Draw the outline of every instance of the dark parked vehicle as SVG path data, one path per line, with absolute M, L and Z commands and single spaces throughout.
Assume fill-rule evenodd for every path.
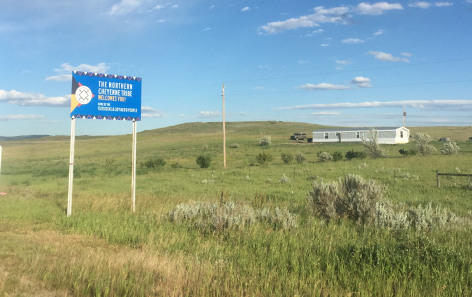
M 295 133 L 289 138 L 292 140 L 306 140 L 307 138 L 307 137 L 306 133 Z

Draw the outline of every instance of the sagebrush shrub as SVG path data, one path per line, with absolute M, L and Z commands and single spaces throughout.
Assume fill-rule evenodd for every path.
M 416 143 L 415 144 L 416 150 L 423 155 L 429 155 L 438 150 L 432 145 L 428 143 L 432 141 L 432 139 L 430 135 L 425 133 L 418 132 L 413 135 L 413 137 Z
M 289 183 L 290 181 L 289 177 L 284 173 L 281 178 L 280 181 L 282 183 Z
M 313 214 L 328 221 L 343 218 L 349 219 L 363 225 L 373 225 L 380 228 L 386 228 L 394 230 L 404 230 L 412 228 L 418 231 L 429 230 L 435 228 L 448 228 L 453 226 L 464 227 L 470 226 L 470 221 L 461 218 L 444 208 L 434 207 L 430 203 L 425 206 L 420 205 L 416 207 L 407 207 L 403 204 L 394 204 L 387 200 L 382 199 L 383 186 L 378 185 L 372 180 L 366 180 L 359 176 L 355 175 L 349 175 L 336 181 L 329 182 L 315 181 L 313 186 L 313 190 L 309 192 L 307 207 Z
M 320 162 L 332 161 L 333 160 L 333 156 L 328 152 L 319 152 L 318 151 L 317 156 Z
M 291 229 L 298 226 L 298 219 L 297 215 L 291 213 L 285 208 L 281 209 L 277 207 L 272 210 L 266 207 L 260 210 L 246 204 L 238 205 L 233 202 L 220 201 L 219 203 L 201 202 L 195 202 L 187 204 L 178 204 L 169 214 L 169 220 L 175 223 L 189 223 L 199 230 L 204 232 L 206 231 L 219 232 L 232 229 L 240 229 L 250 227 L 258 223 L 268 224 L 270 227 L 278 229 Z
M 295 155 L 295 159 L 298 164 L 301 164 L 305 162 L 306 158 L 306 157 L 302 152 L 298 151 Z
M 260 147 L 261 146 L 270 146 L 272 144 L 271 137 L 270 135 L 266 135 L 262 136 L 262 137 L 258 139 Z
M 364 137 L 361 139 L 362 141 L 363 146 L 365 147 L 372 158 L 377 158 L 384 157 L 387 155 L 385 150 L 379 145 L 378 140 L 378 132 L 374 129 L 373 129 L 368 133 L 368 137 Z
M 366 180 L 359 175 L 350 174 L 336 181 L 326 183 L 322 181 L 314 181 L 313 190 L 309 192 L 308 201 L 308 207 L 313 213 L 318 215 L 327 220 L 338 219 L 344 217 L 348 218 L 361 224 L 369 224 L 374 222 L 376 213 L 375 208 L 376 204 L 382 197 L 383 188 L 372 180 Z
M 448 155 L 458 154 L 460 150 L 459 146 L 455 143 L 457 142 L 447 142 L 443 144 L 443 148 L 441 150 L 441 154 Z

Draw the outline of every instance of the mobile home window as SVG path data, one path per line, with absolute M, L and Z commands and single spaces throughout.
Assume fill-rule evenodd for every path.
M 400 137 L 403 138 L 403 131 L 400 131 Z
M 357 132 L 356 135 L 357 138 L 360 138 L 360 132 Z
M 325 133 L 324 135 L 325 139 L 326 139 L 330 138 L 328 137 L 328 133 Z

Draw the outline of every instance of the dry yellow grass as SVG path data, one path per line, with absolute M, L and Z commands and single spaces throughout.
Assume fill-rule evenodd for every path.
M 205 276 L 205 263 L 188 263 L 189 257 L 161 254 L 149 248 L 134 249 L 123 246 L 110 244 L 103 240 L 89 236 L 66 234 L 62 234 L 55 231 L 45 230 L 37 231 L 20 228 L 15 228 L 6 232 L 0 232 L 0 242 L 7 243 L 0 250 L 3 255 L 0 264 L 0 292 L 5 296 L 74 296 L 78 294 L 62 287 L 52 288 L 47 286 L 49 276 L 62 279 L 58 282 L 69 288 L 74 287 L 74 271 L 79 270 L 91 278 L 96 276 L 111 280 L 110 284 L 120 279 L 119 275 L 131 272 L 139 277 L 144 271 L 147 276 L 152 275 L 154 285 L 152 290 L 155 295 L 164 296 L 183 296 L 188 287 L 198 287 L 198 279 Z M 109 296 L 117 296 L 115 292 L 109 292 Z M 54 262 L 56 265 L 47 265 Z M 79 285 L 87 285 L 83 283 Z

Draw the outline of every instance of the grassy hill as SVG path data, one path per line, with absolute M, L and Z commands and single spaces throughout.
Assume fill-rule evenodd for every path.
M 130 212 L 131 164 L 131 135 L 101 137 L 77 136 L 76 143 L 72 217 L 66 218 L 69 159 L 69 137 L 59 136 L 1 142 L 3 150 L 0 186 L 0 296 L 343 296 L 347 295 L 400 296 L 468 296 L 472 294 L 472 240 L 470 236 L 472 217 L 471 186 L 466 177 L 441 178 L 441 188 L 437 189 L 435 171 L 472 173 L 472 142 L 466 141 L 472 132 L 470 127 L 411 128 L 412 132 L 427 132 L 434 138 L 448 137 L 459 142 L 460 153 L 455 155 L 402 156 L 398 149 L 411 149 L 415 144 L 382 146 L 389 153 L 386 158 L 371 158 L 321 162 L 318 152 L 344 155 L 349 151 L 364 152 L 362 145 L 345 143 L 318 144 L 290 141 L 288 137 L 295 132 L 310 132 L 323 126 L 311 124 L 279 122 L 227 122 L 228 168 L 222 169 L 222 123 L 190 123 L 138 133 L 136 213 Z M 334 199 L 342 181 L 351 174 L 369 182 L 367 190 L 360 181 L 345 196 L 364 203 L 376 220 L 367 224 L 346 214 L 328 221 L 310 207 L 311 193 L 325 193 L 328 202 Z M 195 163 L 199 155 L 211 156 L 210 168 L 202 169 Z M 305 157 L 304 162 L 284 163 L 281 154 Z M 258 137 L 271 135 L 272 146 L 259 146 Z M 271 156 L 272 160 L 261 165 L 259 155 Z M 372 203 L 357 199 L 371 192 Z M 443 142 L 433 141 L 433 146 L 442 149 Z

